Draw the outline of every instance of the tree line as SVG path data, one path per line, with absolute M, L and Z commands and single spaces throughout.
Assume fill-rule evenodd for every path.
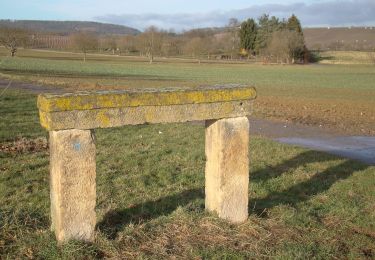
M 259 59 L 265 62 L 295 63 L 305 61 L 307 52 L 304 42 L 304 38 L 300 22 L 295 15 L 283 20 L 265 14 L 255 21 L 252 17 L 241 23 L 236 19 L 232 18 L 224 29 L 197 29 L 179 33 L 163 30 L 152 25 L 143 32 L 137 35 L 116 35 L 98 36 L 89 32 L 81 31 L 69 36 L 47 35 L 40 36 L 36 33 L 29 32 L 24 30 L 4 27 L 0 29 L 0 43 L 10 50 L 11 56 L 15 56 L 18 46 L 38 48 L 48 47 L 68 50 L 73 49 L 78 50 L 83 53 L 84 61 L 88 52 L 107 52 L 119 55 L 138 55 L 148 57 L 151 64 L 155 57 L 188 57 L 196 59 L 199 63 L 201 59 Z
M 281 20 L 274 16 L 271 17 L 265 14 L 258 19 L 258 22 L 251 18 L 245 21 L 241 24 L 239 32 L 240 40 L 240 47 L 245 51 L 247 55 L 255 56 L 259 55 L 264 59 L 279 62 L 290 63 L 301 62 L 305 62 L 308 52 L 305 46 L 304 37 L 299 19 L 294 14 L 286 20 L 285 19 Z

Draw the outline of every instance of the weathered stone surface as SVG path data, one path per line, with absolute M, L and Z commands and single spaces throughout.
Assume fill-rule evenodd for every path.
M 132 107 L 145 106 L 162 106 L 188 104 L 209 103 L 253 99 L 257 96 L 254 88 L 235 84 L 229 84 L 227 85 L 218 85 L 193 88 L 169 88 L 147 89 L 139 89 L 111 91 L 81 92 L 61 94 L 43 94 L 38 96 L 38 108 L 46 112 L 60 111 L 85 110 L 107 108 Z
M 207 210 L 216 212 L 219 217 L 235 223 L 239 223 L 245 221 L 248 216 L 248 194 L 249 172 L 249 159 L 248 155 L 249 133 L 249 122 L 247 117 L 234 118 L 206 121 L 206 141 L 205 151 L 206 155 L 205 184 L 205 205 Z
M 245 116 L 250 114 L 251 110 L 251 101 L 255 98 L 256 93 L 254 88 L 235 85 L 226 85 L 192 89 L 173 89 L 141 90 L 106 92 L 73 93 L 61 95 L 40 95 L 38 98 L 38 104 L 40 115 L 40 119 L 42 126 L 49 130 L 78 129 L 86 129 L 112 127 L 132 124 L 130 125 L 149 123 L 182 122 L 198 120 L 215 119 Z
M 78 129 L 88 129 L 114 127 L 126 125 L 135 125 L 149 123 L 161 123 L 182 122 L 235 117 L 250 115 L 252 104 L 251 100 L 244 101 L 240 101 L 213 103 L 180 105 L 162 106 L 151 106 L 131 107 L 107 109 L 81 110 L 66 111 L 47 113 L 40 111 L 41 124 L 49 130 Z
M 51 204 L 52 228 L 55 232 L 57 240 L 61 242 L 71 239 L 77 239 L 89 241 L 93 239 L 94 230 L 96 222 L 95 208 L 96 198 L 96 165 L 95 158 L 96 150 L 92 134 L 90 130 L 65 130 L 63 131 L 50 131 L 50 190 Z

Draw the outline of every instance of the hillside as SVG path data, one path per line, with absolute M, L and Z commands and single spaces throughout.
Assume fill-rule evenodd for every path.
M 110 24 L 94 22 L 78 21 L 53 21 L 31 20 L 0 20 L 0 26 L 5 26 L 25 29 L 37 32 L 46 33 L 55 33 L 61 35 L 67 35 L 79 31 L 87 31 L 95 33 L 99 35 L 113 34 L 120 35 L 135 35 L 141 32 L 136 29 L 121 25 Z
M 373 50 L 375 47 L 375 26 L 371 27 L 336 27 L 314 28 L 304 28 L 303 31 L 305 38 L 306 45 L 310 49 L 337 50 Z M 215 28 L 201 28 L 188 31 L 188 33 L 197 35 L 202 34 L 213 34 L 218 36 L 228 33 L 228 28 L 224 27 L 217 27 Z
M 375 27 L 341 27 L 331 28 L 327 27 L 325 28 L 306 28 L 303 30 L 305 37 L 305 41 L 309 49 L 323 49 L 340 50 L 344 49 L 351 50 L 358 50 L 375 49 Z
M 315 50 L 319 49 L 324 50 L 371 50 L 375 49 L 375 27 L 327 27 L 323 28 L 304 28 L 305 41 L 308 48 Z M 141 32 L 136 29 L 127 26 L 95 22 L 79 21 L 53 21 L 31 20 L 0 20 L 0 26 L 4 26 L 22 28 L 32 31 L 43 33 L 51 33 L 61 35 L 67 35 L 79 31 L 88 31 L 100 35 L 135 35 Z M 217 27 L 213 28 L 197 28 L 184 33 L 197 36 L 204 35 L 215 35 L 218 37 L 224 35 L 228 32 L 228 28 L 224 27 Z

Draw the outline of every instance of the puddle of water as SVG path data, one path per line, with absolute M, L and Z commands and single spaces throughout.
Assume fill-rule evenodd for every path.
M 375 165 L 375 137 L 360 136 L 332 137 L 326 138 L 312 138 L 292 137 L 288 137 L 276 138 L 279 142 L 295 145 L 301 146 L 312 149 L 326 152 L 341 156 L 347 157 L 361 161 L 371 165 Z

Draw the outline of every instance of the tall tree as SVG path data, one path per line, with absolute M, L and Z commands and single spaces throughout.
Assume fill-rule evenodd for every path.
M 86 56 L 88 51 L 97 49 L 98 47 L 98 39 L 96 35 L 86 32 L 80 32 L 73 35 L 73 41 L 75 45 L 75 47 L 83 53 L 83 60 L 85 63 L 86 59 Z
M 292 15 L 288 20 L 286 24 L 287 29 L 294 31 L 298 33 L 303 34 L 301 24 L 298 18 L 293 14 Z
M 265 49 L 266 49 L 268 42 L 269 42 L 273 32 L 277 31 L 282 27 L 282 23 L 280 23 L 279 19 L 274 16 L 270 17 L 266 14 L 263 14 L 258 20 L 258 25 L 259 25 L 257 33 L 256 46 L 256 50 L 258 53 Z
M 11 57 L 14 57 L 17 51 L 18 47 L 22 46 L 24 47 L 27 45 L 29 38 L 28 32 L 22 29 L 12 28 L 7 27 L 3 27 L 1 28 L 0 29 L 0 44 L 1 44 L 10 51 Z
M 245 49 L 248 53 L 254 54 L 255 49 L 256 45 L 257 33 L 257 26 L 256 22 L 252 19 L 248 19 L 241 24 L 240 33 L 239 31 L 240 37 L 240 44 L 241 48 Z
M 163 35 L 164 35 L 158 28 L 154 26 L 150 26 L 150 27 L 146 29 L 144 33 L 142 35 L 144 43 L 144 47 L 147 55 L 148 55 L 150 60 L 149 59 L 150 64 L 153 63 L 154 58 L 155 54 L 160 54 L 161 52 L 162 47 L 163 43 Z
M 293 53 L 292 58 L 293 62 L 298 59 L 299 60 L 306 60 L 306 55 L 308 51 L 305 45 L 304 41 L 304 37 L 300 21 L 299 20 L 293 13 L 292 15 L 288 20 L 286 24 L 286 27 L 288 30 L 297 33 L 294 36 L 296 42 L 295 44 L 295 48 L 291 48 L 294 50 Z
M 233 59 L 234 53 L 236 52 L 236 48 L 238 51 L 239 44 L 238 29 L 240 26 L 240 25 L 239 21 L 235 18 L 230 18 L 227 26 L 229 30 L 230 36 L 231 47 L 230 49 L 231 59 Z

